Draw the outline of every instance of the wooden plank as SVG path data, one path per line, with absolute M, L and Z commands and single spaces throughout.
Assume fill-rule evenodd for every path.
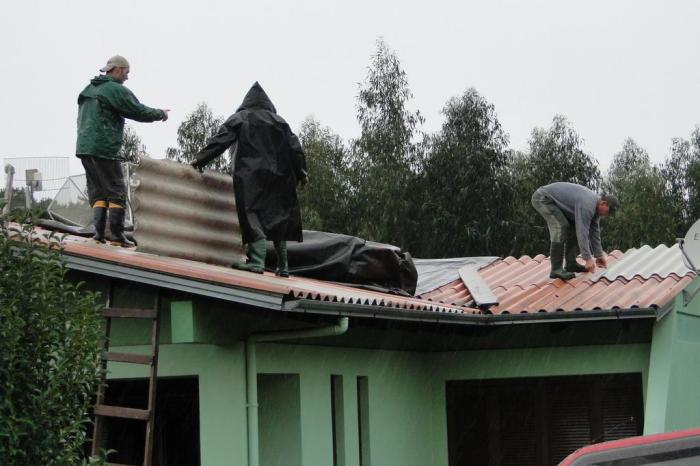
M 150 420 L 150 410 L 121 407 L 106 405 L 98 405 L 94 407 L 96 416 L 102 416 L 140 420 Z
M 103 360 L 118 362 L 124 362 L 129 363 L 149 365 L 152 363 L 153 359 L 152 355 L 138 354 L 129 353 L 111 352 L 103 352 L 102 355 Z
M 461 268 L 458 274 L 469 291 L 477 306 L 482 307 L 487 307 L 499 304 L 499 300 L 486 283 L 481 276 L 478 271 L 474 266 L 470 265 Z
M 136 318 L 155 319 L 157 316 L 157 310 L 153 309 L 138 309 L 116 308 L 105 308 L 102 313 L 103 313 L 103 317 L 109 317 Z

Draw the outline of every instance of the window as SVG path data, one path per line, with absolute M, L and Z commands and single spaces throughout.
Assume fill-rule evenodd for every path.
M 616 374 L 612 375 L 490 380 L 486 381 L 450 381 L 446 383 L 449 461 L 450 466 L 482 465 L 487 466 L 540 466 L 555 465 L 573 451 L 587 444 L 639 435 L 643 432 L 641 374 Z
M 345 435 L 344 428 L 344 413 L 343 406 L 344 402 L 343 395 L 343 382 L 342 375 L 331 375 L 331 403 L 332 425 L 333 453 L 333 466 L 345 466 L 345 448 L 344 439 Z
M 359 376 L 357 379 L 357 393 L 358 415 L 359 443 L 360 466 L 370 466 L 370 445 L 369 441 L 370 437 L 369 416 L 368 385 L 368 378 L 365 376 Z

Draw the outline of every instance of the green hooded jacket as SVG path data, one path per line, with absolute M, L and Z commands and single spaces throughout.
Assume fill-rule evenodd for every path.
M 80 94 L 78 98 L 79 111 L 77 125 L 77 133 L 76 156 L 91 156 L 109 159 L 121 159 L 120 150 L 123 138 L 124 119 L 127 118 L 142 122 L 152 122 L 165 118 L 165 112 L 159 109 L 151 108 L 141 104 L 130 90 L 109 76 L 101 75 L 92 79 L 90 83 Z

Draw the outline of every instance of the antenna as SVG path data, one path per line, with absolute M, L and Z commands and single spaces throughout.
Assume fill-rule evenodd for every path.
M 699 272 L 696 264 L 700 265 L 700 220 L 697 220 L 691 227 L 684 238 L 677 239 L 685 265 L 690 269 L 696 272 Z

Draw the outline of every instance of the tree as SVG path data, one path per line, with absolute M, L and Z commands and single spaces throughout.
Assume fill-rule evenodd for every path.
M 141 139 L 130 125 L 126 124 L 124 130 L 123 143 L 120 149 L 120 155 L 123 156 L 126 161 L 133 164 L 138 164 L 142 156 L 148 157 L 146 146 L 142 143 Z
M 527 177 L 534 188 L 557 181 L 562 181 L 580 184 L 596 190 L 600 182 L 600 173 L 597 162 L 594 157 L 583 150 L 583 139 L 579 136 L 565 117 L 557 114 L 553 119 L 550 129 L 535 128 L 532 132 L 529 142 L 529 159 Z
M 361 85 L 357 99 L 357 114 L 362 136 L 353 142 L 353 161 L 352 186 L 356 188 L 349 214 L 355 216 L 359 221 L 358 229 L 355 233 L 368 239 L 406 245 L 407 234 L 411 229 L 412 209 L 415 204 L 413 188 L 420 165 L 420 157 L 417 144 L 412 143 L 418 127 L 424 121 L 419 112 L 412 112 L 407 109 L 407 103 L 413 96 L 409 88 L 406 73 L 401 69 L 399 58 L 380 38 L 365 80 Z
M 512 199 L 512 191 L 506 175 L 509 158 L 507 149 L 509 136 L 504 132 L 498 119 L 493 105 L 486 101 L 475 89 L 471 88 L 460 97 L 451 98 L 442 110 L 445 120 L 440 131 L 430 139 L 430 148 L 424 163 L 422 219 L 424 223 L 432 233 L 430 241 L 426 242 L 416 253 L 422 256 L 437 257 L 451 257 L 467 255 L 489 255 L 508 251 L 512 235 L 508 226 Z
M 648 244 L 656 245 L 662 243 L 669 245 L 675 241 L 674 228 L 677 222 L 674 211 L 668 208 L 670 201 L 664 178 L 659 168 L 652 165 L 648 153 L 631 139 L 627 139 L 624 144 L 622 150 L 615 155 L 603 185 L 604 191 L 618 196 L 621 206 L 618 212 L 609 218 L 602 238 L 607 249 L 618 249 L 623 250 Z
M 671 152 L 661 168 L 662 172 L 670 198 L 669 208 L 673 210 L 678 221 L 675 227 L 675 236 L 682 237 L 688 229 L 700 215 L 700 127 L 696 127 L 689 141 L 679 137 L 672 140 Z
M 348 204 L 352 190 L 350 185 L 348 151 L 341 138 L 312 118 L 308 118 L 302 124 L 299 137 L 304 150 L 311 181 L 307 186 L 299 190 L 299 197 L 304 227 L 308 229 L 341 233 L 346 233 L 353 228 L 350 224 L 351 219 L 347 216 Z
M 66 280 L 66 270 L 61 254 L 61 243 L 56 235 L 38 240 L 31 226 L 15 227 L 0 217 L 0 457 L 4 466 L 44 465 L 59 466 L 81 464 L 88 412 L 100 373 L 100 352 L 102 339 L 100 305 L 97 296 Z M 28 217 L 14 219 L 24 223 Z
M 177 133 L 177 138 L 178 148 L 171 148 L 166 149 L 166 158 L 182 163 L 189 163 L 193 161 L 196 154 L 205 146 L 208 139 L 216 135 L 224 120 L 222 117 L 215 117 L 206 103 L 200 103 L 193 112 L 189 114 L 179 127 Z M 213 160 L 207 166 L 208 168 L 219 172 L 230 173 L 231 167 L 231 157 L 225 154 Z

